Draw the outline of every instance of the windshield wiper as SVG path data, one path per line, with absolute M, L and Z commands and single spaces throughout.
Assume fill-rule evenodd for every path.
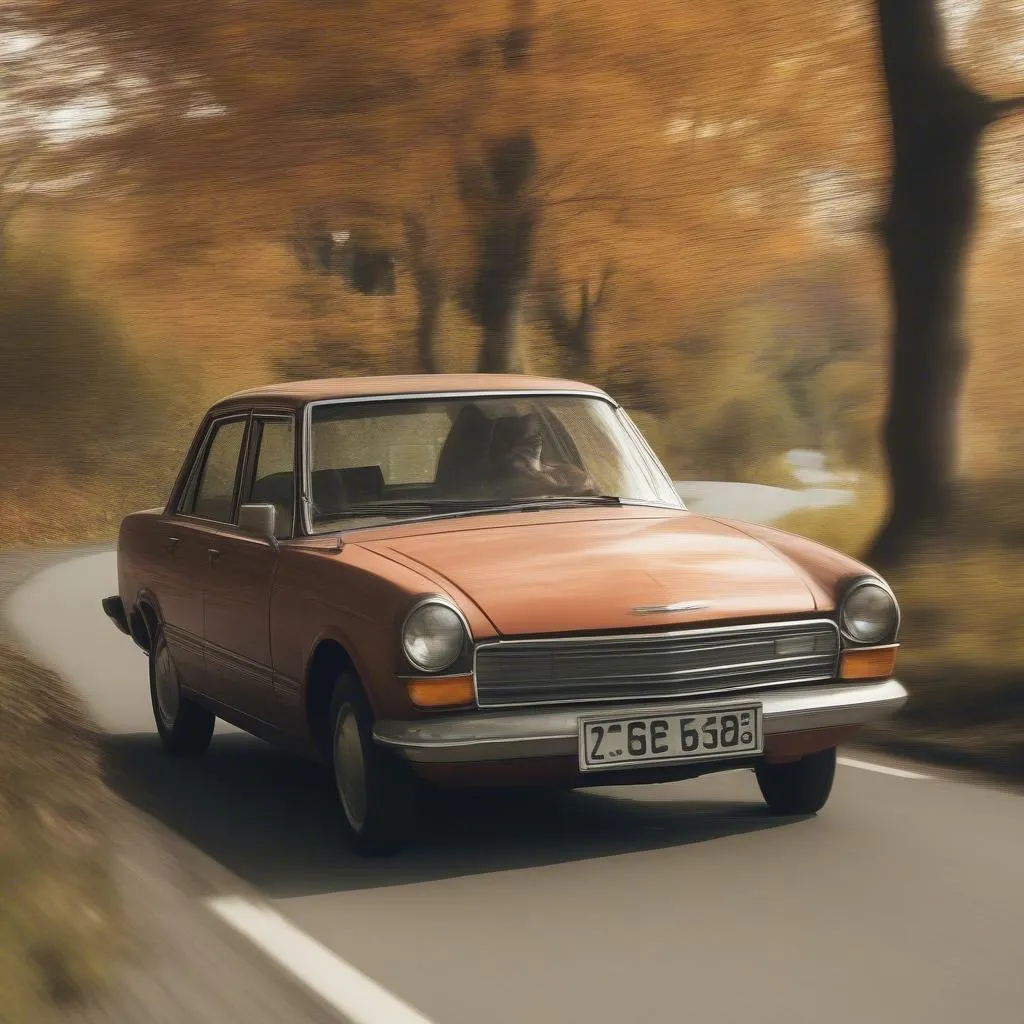
M 511 501 L 499 501 L 483 503 L 478 507 L 490 511 L 515 511 L 585 505 L 614 506 L 622 506 L 622 499 L 617 495 L 596 495 L 564 496 L 549 496 Z
M 526 511 L 585 505 L 620 506 L 623 501 L 616 495 L 583 495 L 579 496 L 546 496 L 512 501 L 496 499 L 438 499 L 402 500 L 365 503 L 318 516 L 321 522 L 357 518 L 383 518 L 442 517 L 513 511 Z
M 318 512 L 318 518 L 322 520 L 334 520 L 338 519 L 401 516 L 423 514 L 428 514 L 433 511 L 435 502 L 429 501 L 417 501 L 403 500 L 390 502 L 369 502 L 327 512 Z

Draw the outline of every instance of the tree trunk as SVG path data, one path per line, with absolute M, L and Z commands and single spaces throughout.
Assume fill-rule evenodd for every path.
M 566 371 L 568 378 L 576 380 L 588 380 L 592 371 L 592 337 L 595 327 L 592 315 L 589 310 L 581 314 L 581 320 L 566 339 L 564 351 L 568 353 Z
M 420 371 L 424 373 L 437 373 L 440 369 L 437 353 L 442 300 L 441 288 L 436 281 L 417 286 L 417 296 L 418 310 L 415 336 Z
M 480 258 L 474 289 L 474 306 L 483 334 L 477 369 L 484 373 L 519 373 L 524 369 L 520 337 L 520 324 L 524 297 L 529 282 L 539 210 L 533 191 L 538 165 L 537 145 L 530 129 L 511 134 L 487 147 L 483 194 L 477 191 L 476 200 L 486 197 L 479 236 Z M 506 72 L 511 75 L 528 74 L 536 40 L 534 0 L 511 0 L 510 26 L 499 42 Z
M 530 166 L 524 179 L 509 190 L 498 189 L 501 199 L 482 231 L 480 261 L 475 283 L 473 301 L 477 319 L 484 331 L 478 362 L 479 371 L 485 373 L 516 373 L 522 371 L 523 363 L 519 334 L 523 298 L 530 278 L 535 232 L 538 216 L 532 199 L 527 190 L 532 177 L 532 140 L 528 140 L 530 151 Z M 498 179 L 496 159 L 491 176 Z
M 977 204 L 976 165 L 979 142 L 990 115 L 988 101 L 965 84 L 948 62 L 934 0 L 876 0 L 885 76 L 890 103 L 893 157 L 891 191 L 883 227 L 893 307 L 890 390 L 884 437 L 891 482 L 891 511 L 867 558 L 874 564 L 892 564 L 902 557 L 908 543 L 949 520 L 957 471 L 957 412 L 967 355 L 963 323 L 963 267 L 974 223 Z
M 539 290 L 541 313 L 547 323 L 554 342 L 563 355 L 566 375 L 574 379 L 587 380 L 593 369 L 593 351 L 598 315 L 604 304 L 614 269 L 609 264 L 603 271 L 594 293 L 586 281 L 579 285 L 579 304 L 577 309 L 571 310 L 563 295 L 563 287 L 557 272 L 548 272 Z
M 549 327 L 556 345 L 563 354 L 566 375 L 572 379 L 586 379 L 591 372 L 591 361 L 592 339 L 596 326 L 594 312 L 589 296 L 586 284 L 580 288 L 580 306 L 577 315 L 573 316 L 566 311 L 561 317 L 548 316 Z
M 502 303 L 502 311 L 492 322 L 483 324 L 483 336 L 478 361 L 478 371 L 482 373 L 522 373 L 524 368 L 519 337 L 520 312 L 522 305 L 522 289 L 510 293 Z
M 416 215 L 408 214 L 405 218 L 405 225 L 410 267 L 416 292 L 417 306 L 417 320 L 415 336 L 419 370 L 425 373 L 437 373 L 440 369 L 440 361 L 438 357 L 438 338 L 444 293 L 442 276 L 435 254 L 430 245 L 425 220 Z

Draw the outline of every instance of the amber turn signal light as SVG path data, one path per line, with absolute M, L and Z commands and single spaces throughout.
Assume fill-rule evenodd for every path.
M 408 681 L 408 692 L 413 703 L 422 708 L 432 708 L 465 705 L 473 702 L 475 697 L 472 675 L 441 678 L 425 678 Z
M 848 650 L 843 652 L 841 661 L 840 678 L 848 680 L 860 680 L 890 677 L 894 669 L 898 645 L 886 647 Z

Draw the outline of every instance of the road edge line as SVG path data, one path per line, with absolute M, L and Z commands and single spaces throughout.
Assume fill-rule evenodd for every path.
M 252 943 L 352 1024 L 434 1024 L 429 1019 L 304 932 L 266 904 L 241 896 L 215 896 L 204 901 L 209 910 Z
M 933 776 L 918 772 L 845 757 L 839 757 L 837 760 L 840 765 L 866 770 L 897 777 L 918 780 L 931 780 Z

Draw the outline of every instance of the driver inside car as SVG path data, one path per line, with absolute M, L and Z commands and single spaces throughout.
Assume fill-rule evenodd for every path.
M 504 417 L 495 423 L 491 452 L 493 487 L 499 497 L 536 497 L 546 495 L 592 495 L 598 493 L 594 482 L 588 473 L 580 467 L 564 462 L 547 462 L 544 458 L 544 436 L 540 418 L 535 412 L 522 415 Z

